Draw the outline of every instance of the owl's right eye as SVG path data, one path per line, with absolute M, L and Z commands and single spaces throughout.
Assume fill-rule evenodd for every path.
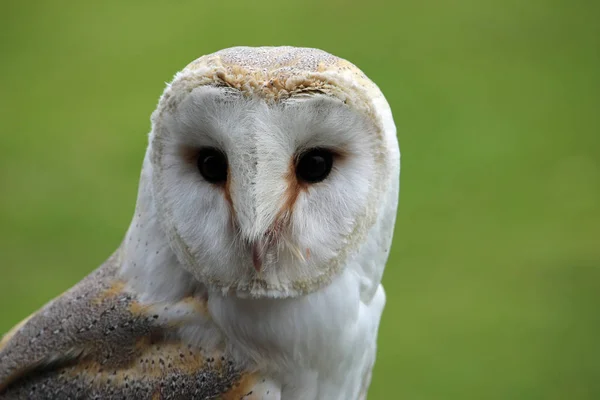
M 200 150 L 197 161 L 198 168 L 202 176 L 210 183 L 222 183 L 227 180 L 228 170 L 227 158 L 224 153 L 214 148 L 205 148 Z

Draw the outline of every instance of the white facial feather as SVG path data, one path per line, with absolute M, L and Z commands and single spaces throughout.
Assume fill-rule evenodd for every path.
M 264 265 L 258 275 L 274 287 L 292 291 L 291 284 L 326 273 L 326 267 L 336 256 L 359 218 L 364 218 L 368 195 L 376 174 L 372 139 L 375 129 L 366 119 L 338 100 L 321 95 L 270 105 L 261 99 L 247 97 L 214 87 L 201 87 L 193 90 L 179 105 L 175 112 L 163 114 L 160 135 L 154 133 L 153 145 L 160 143 L 164 209 L 169 209 L 169 221 L 189 250 L 196 263 L 189 271 L 201 281 L 218 282 L 224 289 L 237 291 L 248 285 L 257 274 L 252 267 L 252 243 L 266 236 L 279 217 L 283 219 L 274 244 L 267 248 Z M 296 179 L 293 168 L 298 155 L 312 148 L 326 148 L 341 154 L 334 161 L 332 172 L 324 181 L 307 186 L 305 190 L 290 188 Z M 226 154 L 229 166 L 229 176 L 226 188 L 218 187 L 201 177 L 194 159 L 190 160 L 186 154 L 206 147 L 214 147 Z M 289 197 L 294 190 L 300 191 L 291 205 Z M 229 191 L 230 205 L 225 191 Z

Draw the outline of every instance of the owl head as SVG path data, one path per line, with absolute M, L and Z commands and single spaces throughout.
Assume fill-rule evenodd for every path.
M 137 226 L 155 221 L 162 239 L 184 269 L 196 279 L 211 288 L 241 296 L 264 297 L 292 297 L 312 292 L 331 282 L 349 263 L 360 263 L 380 279 L 390 246 L 395 218 L 399 181 L 399 149 L 390 108 L 378 87 L 351 63 L 320 50 L 288 47 L 235 47 L 199 58 L 177 74 L 164 92 L 152 117 L 152 129 L 143 170 L 138 205 Z

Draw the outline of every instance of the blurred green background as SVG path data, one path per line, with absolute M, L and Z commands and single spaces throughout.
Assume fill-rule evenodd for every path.
M 381 1 L 353 2 L 338 0 L 304 2 L 276 1 L 46 1 L 2 1 L 0 19 L 0 331 L 4 331 L 95 268 L 119 245 L 132 215 L 150 115 L 164 87 L 175 72 L 200 55 L 235 45 L 295 45 L 321 48 L 354 62 L 382 88 L 394 110 L 403 156 L 401 197 L 395 241 L 384 279 L 388 300 L 380 331 L 379 354 L 369 399 L 600 399 L 600 77 L 600 1 Z

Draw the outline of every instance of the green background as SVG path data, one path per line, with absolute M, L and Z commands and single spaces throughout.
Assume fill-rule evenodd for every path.
M 600 14 L 600 2 L 539 0 L 475 1 L 263 1 L 12 1 L 0 4 L 0 332 L 6 329 L 93 270 L 119 245 L 132 215 L 150 115 L 165 85 L 179 69 L 198 56 L 234 45 L 291 45 L 321 48 L 354 62 L 382 88 L 394 111 L 403 155 L 401 196 L 395 241 L 384 278 L 388 301 L 380 330 L 379 353 L 369 399 L 600 399 Z

